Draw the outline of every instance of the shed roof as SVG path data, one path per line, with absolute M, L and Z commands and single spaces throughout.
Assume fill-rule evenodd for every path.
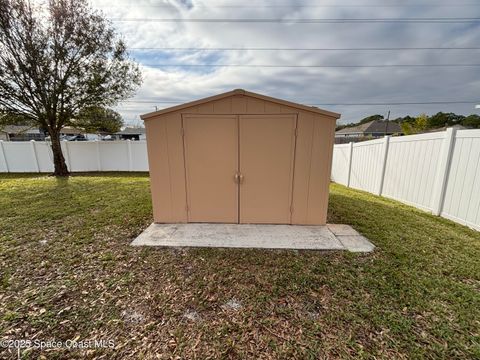
M 175 111 L 194 106 L 236 95 L 240 95 L 255 98 L 280 104 L 324 115 L 338 119 L 341 115 L 337 113 L 321 109 L 313 106 L 309 106 L 288 101 L 263 95 L 241 89 L 236 89 L 231 91 L 189 102 L 179 105 L 144 114 L 140 116 L 143 121 L 160 115 Z

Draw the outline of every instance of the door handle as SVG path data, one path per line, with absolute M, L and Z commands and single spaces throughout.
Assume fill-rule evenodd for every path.
M 243 183 L 244 175 L 240 173 L 236 173 L 234 176 L 234 179 L 237 184 L 239 184 Z

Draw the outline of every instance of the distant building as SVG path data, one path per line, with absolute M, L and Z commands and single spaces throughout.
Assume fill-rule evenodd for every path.
M 121 131 L 114 134 L 117 139 L 124 140 L 144 140 L 146 139 L 145 132 L 145 128 L 139 128 L 127 127 Z
M 11 125 L 6 125 L 0 129 L 0 140 L 9 141 L 31 141 L 29 140 L 41 141 L 45 140 L 45 134 L 37 128 L 29 126 Z
M 395 122 L 380 121 L 374 120 L 357 126 L 344 128 L 335 132 L 336 142 L 346 142 L 344 141 L 337 141 L 337 140 L 345 139 L 349 141 L 355 141 L 355 139 L 364 138 L 375 138 L 382 137 L 386 135 L 402 134 L 402 130 L 399 124 Z
M 444 131 L 449 128 L 451 128 L 455 130 L 465 130 L 470 128 L 459 124 L 454 124 L 456 125 L 448 126 L 444 126 L 444 127 L 428 129 L 423 132 L 427 133 L 431 133 L 435 132 Z
M 62 128 L 60 131 L 60 136 L 72 136 L 81 135 L 85 133 L 86 132 L 81 129 L 76 128 L 67 126 L 67 127 Z

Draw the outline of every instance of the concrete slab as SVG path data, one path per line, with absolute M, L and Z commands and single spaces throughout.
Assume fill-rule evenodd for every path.
M 368 248 L 373 250 L 373 245 L 364 238 L 358 240 L 362 242 L 355 247 L 355 239 L 345 239 L 347 246 L 341 242 L 327 226 L 266 225 L 241 224 L 157 224 L 153 223 L 132 242 L 132 246 L 188 247 L 215 247 L 240 248 L 287 249 L 338 250 L 347 250 L 351 248 L 355 251 L 363 251 L 356 249 Z M 366 246 L 365 239 L 371 247 Z
M 347 250 L 351 252 L 370 252 L 374 250 L 375 246 L 362 235 L 339 235 L 336 236 Z
M 328 229 L 335 235 L 337 236 L 342 235 L 360 235 L 356 230 L 349 225 L 341 224 L 327 224 Z

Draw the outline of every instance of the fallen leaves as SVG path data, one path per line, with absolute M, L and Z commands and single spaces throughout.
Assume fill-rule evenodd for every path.
M 474 352 L 474 338 L 478 336 L 477 306 L 478 290 L 477 270 L 465 267 L 474 256 L 476 248 L 471 246 L 460 258 L 463 275 L 454 274 L 456 262 L 451 264 L 448 272 L 436 271 L 438 259 L 443 257 L 455 262 L 456 257 L 439 248 L 434 259 L 415 257 L 424 250 L 403 244 L 422 233 L 402 229 L 403 242 L 395 238 L 398 224 L 376 224 L 387 219 L 397 219 L 396 206 L 381 207 L 384 217 L 376 210 L 385 200 L 357 197 L 357 192 L 333 194 L 331 205 L 337 222 L 356 221 L 384 250 L 368 256 L 359 256 L 330 252 L 203 249 L 162 249 L 129 247 L 130 240 L 152 221 L 148 177 L 136 174 L 104 174 L 100 176 L 76 176 L 58 184 L 52 177 L 5 180 L 13 187 L 0 182 L 0 318 L 1 338 L 27 338 L 65 340 L 114 339 L 116 349 L 54 350 L 47 352 L 30 351 L 24 356 L 32 358 L 143 358 L 147 359 L 228 358 L 274 359 L 279 358 L 344 358 L 361 356 L 383 358 L 422 357 L 427 350 L 436 357 L 466 357 Z M 429 239 L 423 238 L 419 246 L 434 246 L 431 234 Z M 359 208 L 364 214 L 361 218 L 351 217 Z M 465 296 L 469 302 L 450 295 L 454 291 L 459 296 Z M 447 232 L 450 227 L 431 221 Z M 412 215 L 410 222 L 419 221 Z

